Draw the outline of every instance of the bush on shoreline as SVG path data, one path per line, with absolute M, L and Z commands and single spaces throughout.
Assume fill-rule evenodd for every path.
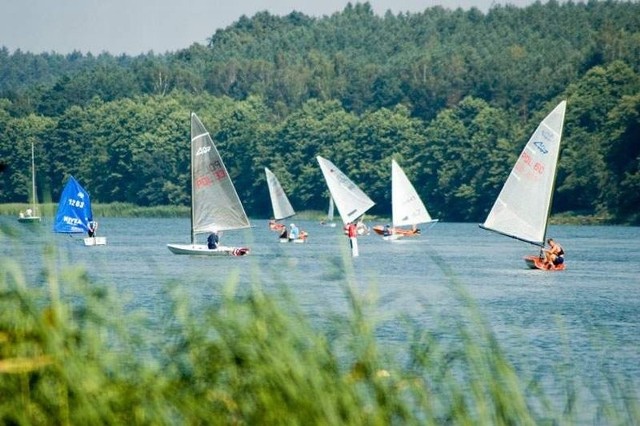
M 190 206 L 156 206 L 148 207 L 138 206 L 128 203 L 114 203 L 104 204 L 96 203 L 92 205 L 95 218 L 106 217 L 138 217 L 155 218 L 190 217 Z M 552 215 L 549 222 L 555 225 L 616 225 L 609 216 L 601 216 L 585 215 L 577 212 Z M 31 206 L 25 203 L 10 203 L 8 204 L 0 204 L 0 215 L 15 216 L 17 217 L 20 211 L 24 211 Z M 297 218 L 304 220 L 322 220 L 326 218 L 326 212 L 309 210 L 297 212 Z M 42 216 L 54 217 L 57 209 L 57 203 L 43 203 L 38 206 Z M 365 221 L 389 221 L 389 218 L 367 215 Z M 267 216 L 261 219 L 268 219 Z M 339 217 L 335 220 L 340 221 Z

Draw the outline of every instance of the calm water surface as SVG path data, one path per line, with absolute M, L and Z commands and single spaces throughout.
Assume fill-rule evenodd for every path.
M 85 265 L 94 281 L 114 287 L 130 307 L 159 317 L 168 305 L 165 289 L 179 286 L 197 304 L 216 300 L 225 284 L 236 276 L 242 289 L 259 282 L 267 291 L 275 292 L 284 283 L 303 308 L 315 317 L 346 310 L 345 283 L 350 283 L 362 294 L 376 297 L 380 339 L 391 343 L 403 340 L 399 316 L 403 314 L 426 329 L 437 328 L 443 317 L 456 317 L 465 306 L 457 296 L 459 287 L 468 293 L 488 322 L 513 362 L 532 376 L 551 376 L 560 364 L 569 363 L 585 382 L 605 386 L 607 377 L 630 380 L 640 388 L 640 227 L 552 226 L 548 234 L 562 244 L 567 253 L 567 271 L 545 272 L 526 269 L 521 256 L 537 252 L 532 246 L 479 229 L 476 224 L 438 223 L 419 238 L 387 243 L 374 235 L 359 238 L 360 257 L 351 259 L 346 237 L 336 228 L 323 227 L 314 222 L 296 221 L 299 227 L 311 233 L 307 244 L 279 244 L 275 233 L 268 231 L 266 221 L 255 220 L 253 229 L 225 232 L 220 240 L 227 245 L 248 245 L 252 251 L 250 256 L 209 258 L 172 255 L 166 247 L 166 243 L 187 243 L 189 239 L 189 219 L 104 218 L 100 222 L 100 232 L 108 237 L 108 246 L 85 248 L 79 238 L 52 234 L 50 222 L 30 231 L 18 226 L 14 218 L 0 217 L 0 224 L 17 228 L 19 239 L 1 236 L 0 256 L 9 256 L 23 264 L 31 282 L 38 282 L 44 243 L 52 243 L 58 250 L 63 264 Z

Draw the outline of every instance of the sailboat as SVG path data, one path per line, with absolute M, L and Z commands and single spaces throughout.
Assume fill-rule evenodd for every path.
M 191 113 L 191 244 L 167 244 L 168 249 L 175 254 L 204 255 L 212 256 L 221 255 L 228 255 L 241 256 L 249 253 L 249 248 L 243 247 L 232 247 L 219 245 L 213 249 L 209 249 L 207 244 L 198 244 L 196 237 L 199 234 L 241 229 L 250 227 L 250 223 L 230 177 L 216 148 L 210 135 L 195 113 Z
M 391 188 L 392 202 L 392 227 L 378 225 L 373 227 L 374 232 L 383 236 L 384 239 L 393 240 L 408 236 L 415 236 L 420 234 L 417 224 L 434 223 L 438 221 L 432 219 L 425 206 L 414 187 L 402 169 L 395 160 L 392 160 Z M 400 228 L 403 226 L 412 226 L 411 229 Z
M 41 219 L 37 212 L 37 198 L 35 172 L 35 161 L 34 144 L 32 141 L 31 146 L 31 175 L 32 179 L 31 194 L 31 207 L 26 210 L 26 213 L 21 212 L 18 218 L 18 222 L 25 223 L 39 223 Z
M 326 221 L 325 219 L 321 221 L 321 225 L 331 227 L 336 227 L 336 223 L 334 221 L 334 202 L 332 197 L 330 195 L 329 200 L 329 204 Z
M 93 219 L 90 197 L 88 193 L 77 181 L 73 176 L 70 176 L 68 181 L 61 195 L 54 223 L 54 232 L 68 234 L 85 233 L 89 234 L 89 230 L 91 230 L 91 236 L 84 238 L 84 245 L 88 246 L 107 245 L 106 237 L 99 237 L 94 234 L 97 229 L 97 224 Z
M 353 182 L 330 161 L 318 155 L 317 160 L 319 164 L 331 196 L 334 201 L 343 222 L 345 226 L 351 223 L 362 224 L 362 217 L 375 203 Z M 358 256 L 357 242 L 355 238 L 351 238 L 353 256 Z M 365 229 L 363 223 L 358 229 Z
M 278 221 L 284 219 L 294 216 L 295 212 L 285 192 L 275 174 L 265 166 L 265 171 L 273 212 L 274 216 L 274 220 L 269 223 L 270 229 L 281 233 L 280 242 L 288 242 L 305 243 L 308 234 L 304 231 L 300 232 L 297 238 L 287 238 L 286 226 Z
M 498 197 L 483 224 L 478 225 L 482 228 L 541 247 L 540 254 L 524 257 L 527 266 L 533 269 L 547 269 L 542 253 L 544 247 L 554 188 L 563 126 L 566 107 L 566 101 L 561 101 L 539 125 L 527 143 L 505 183 Z M 559 264 L 554 269 L 564 269 L 564 264 Z

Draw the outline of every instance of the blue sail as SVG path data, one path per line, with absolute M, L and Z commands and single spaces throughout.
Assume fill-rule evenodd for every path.
M 88 192 L 71 175 L 61 195 L 61 196 L 54 224 L 54 232 L 61 233 L 83 233 L 88 232 L 89 222 L 93 221 L 90 199 Z

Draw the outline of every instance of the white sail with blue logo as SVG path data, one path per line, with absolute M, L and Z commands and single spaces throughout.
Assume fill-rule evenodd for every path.
M 547 228 L 547 224 L 550 212 L 554 187 L 566 106 L 566 101 L 562 101 L 555 108 L 539 125 L 527 143 L 505 183 L 486 220 L 480 227 L 520 240 L 544 247 Z
M 73 176 L 70 176 L 68 181 L 61 195 L 54 223 L 54 232 L 58 233 L 75 234 L 87 234 L 91 226 L 95 228 L 96 223 L 94 223 L 89 193 L 83 188 Z M 106 237 L 98 237 L 94 235 L 83 240 L 86 246 L 102 245 L 106 245 Z

